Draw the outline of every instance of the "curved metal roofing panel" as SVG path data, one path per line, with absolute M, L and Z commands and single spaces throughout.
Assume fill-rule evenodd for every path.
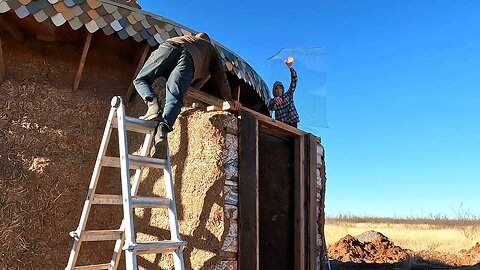
M 108 0 L 66 0 L 62 1 L 54 0 L 0 0 L 0 13 L 13 11 L 20 19 L 31 15 L 40 23 L 49 18 L 57 27 L 68 23 L 74 31 L 84 26 L 91 33 L 102 30 L 107 35 L 117 34 L 121 39 L 132 38 L 137 42 L 146 41 L 151 46 L 155 46 L 171 37 L 198 33 L 196 31 L 157 15 L 135 8 Z M 268 88 L 265 82 L 248 63 L 236 54 L 217 42 L 213 41 L 214 45 L 221 57 L 225 69 L 253 87 L 266 104 L 270 96 Z

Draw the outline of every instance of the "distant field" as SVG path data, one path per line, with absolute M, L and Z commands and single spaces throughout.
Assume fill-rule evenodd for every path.
M 453 220 L 443 219 L 439 220 L 425 219 L 401 219 L 379 218 L 326 218 L 325 235 L 327 244 L 333 244 L 341 238 L 348 234 L 355 236 L 369 230 L 374 230 L 380 232 L 386 236 L 397 245 L 415 251 L 425 250 L 452 253 L 456 253 L 463 249 L 468 249 L 475 245 L 476 242 L 480 242 L 480 220 Z

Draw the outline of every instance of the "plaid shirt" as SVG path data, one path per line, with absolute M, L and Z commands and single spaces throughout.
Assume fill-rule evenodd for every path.
M 282 104 L 275 104 L 274 99 L 275 97 L 269 100 L 268 108 L 275 111 L 275 119 L 283 122 L 289 124 L 294 124 L 299 122 L 299 116 L 294 104 L 293 95 L 296 88 L 297 82 L 298 81 L 297 74 L 293 67 L 289 67 L 291 74 L 291 82 L 288 90 L 280 96 L 282 100 Z

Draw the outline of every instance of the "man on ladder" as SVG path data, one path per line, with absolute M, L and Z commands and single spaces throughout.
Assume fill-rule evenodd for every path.
M 212 44 L 209 36 L 205 33 L 199 33 L 194 36 L 190 35 L 170 38 L 160 45 L 149 57 L 133 82 L 136 90 L 148 107 L 147 113 L 139 118 L 146 120 L 157 120 L 159 124 L 156 130 L 155 141 L 155 145 L 152 150 L 152 157 L 163 158 L 166 156 L 167 146 L 167 133 L 171 131 L 183 104 L 183 101 L 192 81 L 206 78 L 210 75 L 225 100 L 232 102 L 234 110 L 238 110 L 240 106 L 238 102 L 232 99 L 231 90 L 217 51 Z M 165 107 L 161 116 L 157 93 L 152 89 L 153 81 L 159 77 L 166 77 Z

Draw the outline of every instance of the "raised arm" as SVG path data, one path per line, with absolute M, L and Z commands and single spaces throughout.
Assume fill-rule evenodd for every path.
M 296 88 L 298 79 L 297 74 L 294 68 L 290 65 L 289 67 L 291 74 L 291 80 L 289 88 L 287 92 L 293 95 L 294 92 Z

